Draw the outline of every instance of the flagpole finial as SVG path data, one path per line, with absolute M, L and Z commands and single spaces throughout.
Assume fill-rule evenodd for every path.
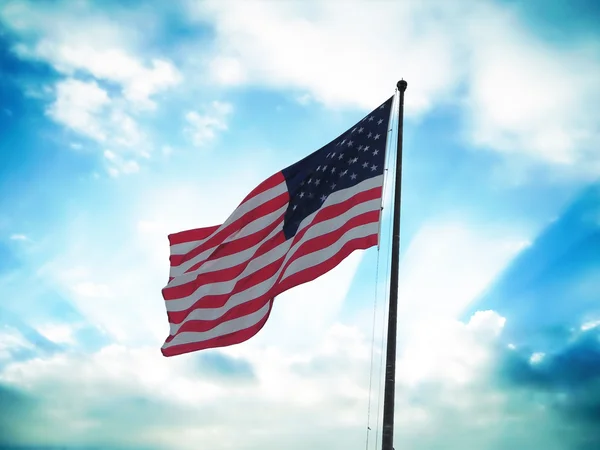
M 407 83 L 405 80 L 401 79 L 401 80 L 397 82 L 397 87 L 400 92 L 404 92 L 407 88 Z

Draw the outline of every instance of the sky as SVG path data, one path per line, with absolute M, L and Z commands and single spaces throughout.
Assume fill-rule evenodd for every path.
M 390 185 L 386 188 L 380 247 L 354 253 L 329 274 L 277 297 L 270 319 L 259 334 L 243 344 L 166 358 L 159 351 L 169 329 L 161 292 L 168 278 L 168 233 L 220 224 L 259 182 L 328 143 L 393 94 L 400 77 L 408 82 L 405 104 L 395 431 L 396 449 L 510 449 L 587 450 L 600 448 L 600 49 L 600 7 L 591 0 L 316 1 L 18 1 L 0 3 L 0 449 L 243 449 L 374 449 L 380 447 L 383 340 L 389 275 Z

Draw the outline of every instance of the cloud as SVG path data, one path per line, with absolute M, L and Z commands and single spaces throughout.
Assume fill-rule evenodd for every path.
M 170 61 L 151 57 L 149 63 L 145 63 L 140 55 L 135 53 L 142 38 L 140 33 L 131 27 L 124 26 L 118 21 L 110 19 L 105 12 L 94 10 L 87 2 L 63 3 L 56 7 L 48 5 L 33 4 L 25 1 L 13 1 L 5 5 L 0 12 L 0 17 L 10 30 L 20 36 L 22 40 L 14 49 L 20 57 L 47 62 L 56 70 L 69 78 L 80 72 L 86 73 L 100 80 L 109 81 L 120 86 L 123 97 L 136 108 L 151 109 L 157 107 L 152 97 L 162 91 L 181 82 L 181 75 Z
M 356 0 L 347 8 L 339 8 L 338 2 L 280 2 L 250 1 L 232 8 L 228 1 L 188 1 L 190 16 L 200 22 L 212 24 L 215 33 L 214 48 L 206 68 L 214 83 L 227 86 L 264 86 L 288 92 L 296 99 L 310 98 L 329 107 L 369 109 L 391 93 L 400 77 L 407 79 L 406 112 L 408 118 L 418 118 L 438 107 L 458 107 L 467 128 L 463 138 L 470 144 L 513 156 L 518 155 L 529 164 L 542 162 L 580 176 L 598 175 L 600 171 L 597 149 L 600 139 L 595 125 L 600 119 L 596 105 L 600 99 L 600 50 L 588 37 L 574 35 L 571 41 L 559 47 L 534 35 L 509 6 L 485 2 L 473 6 L 472 2 L 372 2 Z M 371 30 L 367 24 L 378 24 Z
M 348 411 L 347 407 L 364 398 L 364 389 L 356 389 L 353 370 L 334 379 L 328 375 L 317 380 L 294 373 L 294 358 L 279 351 L 261 351 L 243 359 L 218 352 L 203 353 L 201 358 L 190 356 L 167 360 L 152 348 L 129 349 L 119 346 L 111 346 L 91 355 L 63 355 L 10 365 L 0 377 L 3 384 L 13 391 L 22 390 L 35 399 L 41 409 L 53 412 L 42 418 L 32 417 L 14 428 L 13 433 L 28 431 L 28 444 L 81 445 L 149 445 L 155 448 L 185 449 L 197 448 L 197 439 L 201 436 L 206 445 L 216 449 L 234 445 L 238 448 L 263 448 L 267 433 L 278 435 L 278 442 L 291 434 L 301 439 L 291 447 L 300 448 L 312 438 L 301 438 L 303 430 L 313 425 L 320 434 L 332 427 L 353 427 L 360 418 L 356 410 Z M 353 354 L 349 344 L 334 333 L 326 342 L 328 349 L 323 354 L 343 363 L 344 359 L 335 354 L 342 349 L 342 355 Z M 323 400 L 321 389 L 324 381 L 333 395 Z M 323 426 L 330 411 L 335 411 L 334 419 L 329 425 Z M 342 337 L 356 337 L 355 331 L 347 330 Z M 364 361 L 366 355 L 363 351 L 356 360 Z M 229 432 L 232 425 L 238 429 L 238 434 Z M 69 423 L 68 427 L 56 426 L 61 423 Z M 257 360 L 261 360 L 260 369 L 256 366 Z M 322 410 L 312 408 L 321 404 Z M 182 431 L 188 438 L 181 439 Z M 253 381 L 248 383 L 248 374 Z
M 146 14 L 141 10 L 133 13 L 115 9 L 111 17 L 88 2 L 60 2 L 56 4 L 40 4 L 24 1 L 12 1 L 0 7 L 0 21 L 10 33 L 13 42 L 12 51 L 21 59 L 46 63 L 61 75 L 52 88 L 45 87 L 55 98 L 46 109 L 48 117 L 76 133 L 111 148 L 111 152 L 115 157 L 110 159 L 108 171 L 111 176 L 137 172 L 139 168 L 138 158 L 149 156 L 154 147 L 140 121 L 146 116 L 139 115 L 156 109 L 158 96 L 181 82 L 182 76 L 172 62 L 153 55 L 145 44 L 149 37 L 130 26 L 132 15 L 148 24 Z
M 518 17 L 498 9 L 483 8 L 478 11 L 466 28 L 467 35 L 477 44 L 471 48 L 472 67 L 468 77 L 468 97 L 466 103 L 470 126 L 469 134 L 474 144 L 512 154 L 518 152 L 553 163 L 565 165 L 598 163 L 594 150 L 600 141 L 600 136 L 594 126 L 598 119 L 594 105 L 600 100 L 600 90 L 596 81 L 600 74 L 600 49 L 585 42 L 574 41 L 562 48 L 555 48 L 543 42 L 528 31 Z
M 47 114 L 55 121 L 80 134 L 97 141 L 102 144 L 109 144 L 114 148 L 119 149 L 121 153 L 130 153 L 145 157 L 149 156 L 145 135 L 135 120 L 121 109 L 95 81 L 83 81 L 70 78 L 59 82 L 55 86 L 56 99 L 47 109 Z M 115 177 L 121 174 L 129 174 L 138 172 L 140 168 L 138 162 L 131 157 L 127 157 L 110 150 L 105 150 L 103 155 L 108 164 L 108 171 L 111 176 Z M 80 144 L 70 144 L 76 150 L 81 148 Z
M 517 254 L 530 244 L 524 235 L 512 230 L 496 230 L 488 228 L 480 228 L 468 223 L 452 221 L 424 224 L 404 250 L 400 265 L 399 296 L 402 300 L 399 305 L 399 318 L 407 331 L 420 325 L 420 320 L 429 320 L 433 318 L 458 317 L 462 310 L 480 295 Z
M 28 352 L 33 350 L 34 346 L 20 333 L 18 329 L 4 325 L 0 329 L 0 362 L 5 363 L 3 362 L 9 361 L 19 352 Z
M 56 101 L 47 109 L 47 114 L 56 121 L 63 124 L 77 132 L 99 141 L 106 141 L 106 133 L 100 121 L 96 116 L 99 113 L 109 104 L 110 100 L 105 90 L 101 89 L 95 81 L 85 82 L 73 79 L 67 79 L 56 84 Z
M 391 94 L 399 77 L 419 79 L 407 100 L 407 109 L 412 113 L 420 113 L 429 109 L 433 98 L 448 95 L 448 87 L 455 79 L 455 72 L 450 65 L 455 49 L 444 37 L 448 24 L 423 14 L 423 8 L 412 8 L 404 4 L 386 3 L 384 7 L 372 7 L 372 3 L 354 2 L 351 8 L 339 8 L 336 3 L 310 2 L 246 2 L 233 8 L 229 2 L 189 2 L 190 16 L 213 24 L 216 34 L 214 57 L 208 64 L 209 74 L 216 83 L 228 85 L 248 84 L 300 91 L 329 106 L 370 108 Z M 377 32 L 356 33 L 368 24 L 377 23 Z M 410 23 L 424 18 L 424 27 L 416 28 Z M 396 49 L 401 49 L 404 58 L 399 58 Z
M 233 110 L 232 105 L 224 102 L 214 101 L 206 108 L 206 113 L 200 114 L 195 111 L 186 112 L 185 119 L 188 125 L 186 131 L 189 135 L 194 145 L 199 147 L 204 145 L 213 140 L 219 131 L 227 130 L 227 121 Z
M 65 354 L 13 364 L 2 371 L 0 390 L 11 395 L 12 407 L 24 414 L 11 427 L 12 435 L 27 436 L 26 444 L 148 446 L 152 448 L 195 449 L 200 436 L 205 446 L 219 450 L 232 447 L 250 450 L 276 448 L 289 439 L 289 449 L 329 448 L 340 442 L 348 445 L 364 438 L 365 416 L 368 398 L 369 338 L 355 327 L 337 323 L 329 328 L 320 345 L 303 351 L 292 352 L 273 346 L 238 346 L 165 360 L 154 348 L 128 348 L 114 344 L 92 354 Z M 469 447 L 493 450 L 527 440 L 528 444 L 557 450 L 597 441 L 598 433 L 588 421 L 593 410 L 594 387 L 589 384 L 566 403 L 558 403 L 565 393 L 559 390 L 533 398 L 513 381 L 512 385 L 494 383 L 498 378 L 498 355 L 515 353 L 500 344 L 504 319 L 493 311 L 479 311 L 466 323 L 445 319 L 440 334 L 433 336 L 430 329 L 418 336 L 399 354 L 396 407 L 396 445 L 422 450 L 441 446 L 450 449 Z M 382 407 L 376 400 L 372 406 L 372 434 L 376 431 L 375 409 Z M 578 415 L 563 415 L 576 410 Z
M 37 327 L 37 331 L 46 338 L 51 341 L 58 344 L 75 344 L 75 340 L 74 333 L 76 331 L 76 327 L 75 327 L 70 324 L 63 324 L 47 323 L 47 324 Z
M 121 156 L 109 150 L 105 150 L 103 154 L 108 164 L 108 172 L 112 177 L 116 177 L 122 174 L 130 174 L 134 173 L 139 172 L 140 168 L 139 164 L 134 160 L 126 160 Z
M 23 234 L 12 234 L 10 237 L 11 240 L 18 241 L 25 241 L 29 240 L 27 236 Z

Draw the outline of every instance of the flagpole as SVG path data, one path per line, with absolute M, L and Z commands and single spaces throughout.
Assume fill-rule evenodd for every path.
M 402 151 L 403 129 L 404 95 L 407 85 L 406 81 L 402 80 L 397 83 L 399 94 L 398 109 L 399 107 L 398 124 L 396 166 L 395 177 L 392 242 L 391 269 L 389 306 L 385 379 L 383 413 L 382 440 L 382 450 L 393 450 L 395 393 L 396 351 L 397 322 L 398 286 L 399 258 L 400 231 L 401 186 L 402 178 Z

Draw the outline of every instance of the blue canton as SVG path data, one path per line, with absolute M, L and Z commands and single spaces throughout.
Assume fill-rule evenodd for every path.
M 281 171 L 285 177 L 290 199 L 289 205 L 284 217 L 283 229 L 285 237 L 289 239 L 295 235 L 302 220 L 319 209 L 331 193 L 349 188 L 367 179 L 383 174 L 384 169 L 386 140 L 393 97 L 390 98 L 366 116 L 354 126 L 320 149 L 298 162 Z

